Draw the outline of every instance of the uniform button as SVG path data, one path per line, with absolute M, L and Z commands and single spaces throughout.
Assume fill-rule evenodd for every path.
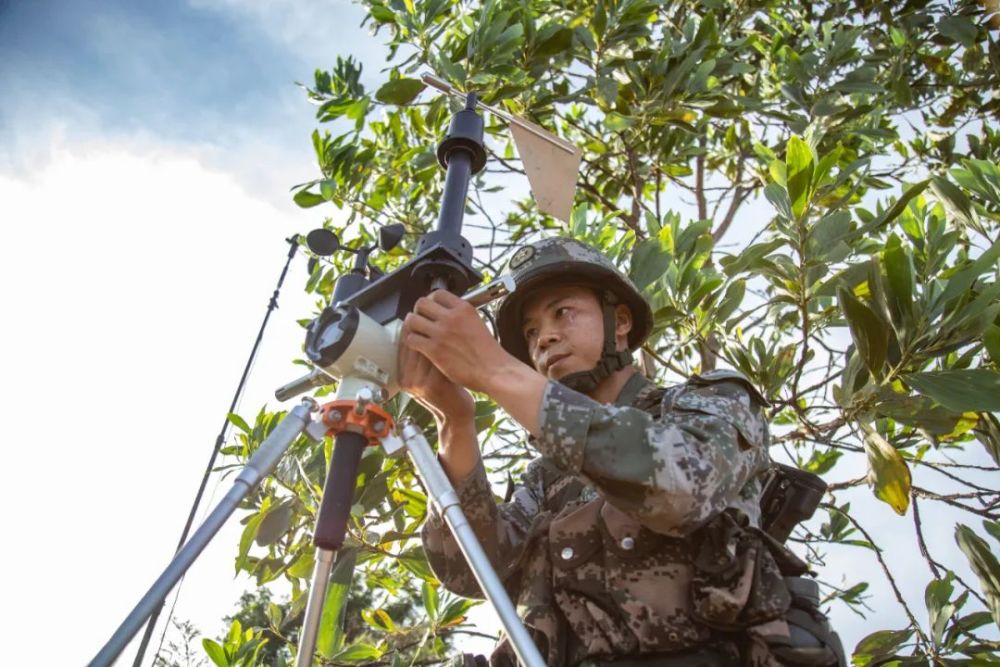
M 567 547 L 562 550 L 560 555 L 563 560 L 568 560 L 573 558 L 575 552 L 571 547 Z
M 634 538 L 630 536 L 625 536 L 621 541 L 621 547 L 625 550 L 632 550 L 635 546 L 635 542 Z
M 677 642 L 679 639 L 679 635 L 675 632 L 670 632 L 668 635 L 668 639 L 672 642 Z

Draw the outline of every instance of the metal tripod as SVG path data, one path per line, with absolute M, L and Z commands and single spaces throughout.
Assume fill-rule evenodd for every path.
M 418 474 L 444 516 L 483 591 L 496 610 L 521 662 L 530 667 L 544 667 L 544 662 L 460 508 L 455 491 L 423 435 L 412 424 L 404 427 L 401 438 L 395 434 L 392 417 L 380 406 L 399 388 L 396 384 L 399 326 L 418 298 L 436 288 L 448 289 L 478 307 L 514 288 L 509 278 L 464 294 L 483 278 L 472 266 L 472 246 L 460 233 L 470 177 L 484 168 L 488 156 L 483 144 L 484 122 L 475 112 L 477 97 L 469 93 L 464 108 L 454 116 L 447 135 L 437 148 L 438 160 L 447 171 L 437 228 L 420 239 L 414 258 L 388 275 L 377 275 L 368 264 L 368 255 L 375 247 L 348 249 L 355 254 L 354 269 L 338 278 L 331 304 L 310 324 L 304 349 L 317 370 L 277 390 L 281 400 L 340 378 L 336 400 L 323 406 L 321 419 L 313 421 L 310 414 L 321 409 L 309 398 L 287 415 L 257 451 L 234 482 L 233 487 L 185 545 L 91 663 L 90 667 L 109 667 L 244 498 L 270 472 L 293 441 L 304 431 L 316 439 L 333 434 L 335 443 L 314 531 L 315 567 L 298 652 L 298 667 L 308 667 L 312 664 L 325 595 L 336 554 L 344 541 L 362 453 L 370 445 L 382 445 L 389 455 L 409 451 Z
M 530 667 L 544 667 L 544 663 L 530 635 L 518 617 L 514 606 L 461 508 L 457 494 L 422 432 L 412 424 L 404 424 L 401 439 L 391 429 L 391 418 L 371 400 L 378 394 L 363 386 L 355 399 L 338 399 L 324 406 L 321 423 L 339 436 L 330 471 L 337 462 L 336 449 L 341 446 L 340 436 L 346 429 L 369 440 L 370 444 L 380 443 L 387 456 L 400 456 L 408 450 L 415 469 L 432 500 L 444 516 L 485 596 L 495 609 L 521 663 Z M 311 667 L 327 589 L 337 550 L 317 545 L 313 575 L 297 657 L 297 667 Z M 317 533 L 322 529 L 323 517 L 317 518 Z
M 303 431 L 317 437 L 338 429 L 329 423 L 360 424 L 375 427 L 385 414 L 372 400 L 373 392 L 367 387 L 360 387 L 355 399 L 340 399 L 324 406 L 322 420 L 312 421 L 311 414 L 321 409 L 312 398 L 306 399 L 286 416 L 262 444 L 235 480 L 231 489 L 182 548 L 97 655 L 89 662 L 90 667 L 109 667 L 186 572 L 240 503 L 275 467 L 286 450 Z M 394 433 L 390 423 L 383 423 L 378 438 L 387 455 L 396 456 L 407 450 L 419 476 L 453 532 L 470 566 L 486 597 L 496 610 L 521 662 L 530 667 L 544 667 L 544 662 L 526 629 L 516 614 L 516 610 L 460 507 L 457 495 L 424 435 L 412 423 L 403 426 L 401 439 Z M 336 549 L 317 547 L 315 568 L 298 651 L 297 666 L 304 667 L 312 666 L 319 623 Z M 356 407 L 350 416 L 341 411 L 345 402 L 353 402 Z M 369 440 L 362 432 L 345 430 L 340 433 L 353 433 Z M 336 447 L 331 470 L 337 465 Z

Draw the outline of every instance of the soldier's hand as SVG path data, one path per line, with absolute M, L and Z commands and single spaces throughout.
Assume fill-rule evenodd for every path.
M 474 421 L 475 403 L 470 393 L 462 387 L 445 377 L 426 356 L 415 350 L 407 343 L 406 328 L 404 324 L 404 333 L 401 337 L 398 360 L 398 368 L 400 388 L 409 394 L 432 413 L 440 426 L 445 423 L 455 424 Z
M 508 360 L 510 356 L 492 336 L 474 307 L 462 299 L 444 290 L 438 290 L 416 301 L 413 312 L 409 313 L 404 322 L 402 338 L 411 349 L 421 353 L 451 381 L 476 391 L 485 391 L 487 379 L 493 368 Z

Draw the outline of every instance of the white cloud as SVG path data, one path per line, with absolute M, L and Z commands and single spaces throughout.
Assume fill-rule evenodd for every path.
M 169 559 L 287 253 L 284 237 L 309 227 L 316 216 L 274 206 L 246 191 L 231 175 L 208 168 L 189 154 L 164 146 L 96 143 L 53 145 L 52 160 L 25 179 L 0 174 L 0 203 L 5 224 L 0 249 L 0 280 L 5 287 L 5 312 L 0 359 L 4 376 L 0 396 L 7 412 L 5 466 L 9 474 L 0 494 L 7 515 L 3 570 L 9 573 L 5 589 L 1 623 L 21 638 L 6 659 L 11 663 L 36 664 L 38 647 L 51 641 L 54 621 L 59 627 L 60 662 L 78 665 L 93 656 Z M 303 336 L 294 319 L 308 315 L 312 305 L 302 292 L 305 259 L 297 257 L 270 325 L 242 406 L 252 415 L 278 385 L 300 373 L 289 362 L 298 352 Z M 233 581 L 232 561 L 240 527 L 233 520 L 191 572 L 177 613 L 214 635 L 246 584 Z

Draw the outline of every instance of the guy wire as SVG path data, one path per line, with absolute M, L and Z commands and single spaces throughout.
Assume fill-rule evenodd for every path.
M 250 371 L 253 366 L 258 349 L 271 314 L 277 307 L 278 297 L 292 260 L 298 248 L 298 234 L 285 239 L 290 245 L 286 261 L 270 300 L 260 328 L 232 400 L 230 407 L 216 440 L 209 460 L 175 551 L 179 551 L 186 542 L 217 456 L 224 442 L 229 425 L 229 416 L 236 408 L 244 389 Z M 141 667 L 144 656 L 159 616 L 165 603 L 161 601 L 149 619 L 132 667 Z M 157 657 L 164 641 L 161 636 L 160 646 L 157 651 Z

